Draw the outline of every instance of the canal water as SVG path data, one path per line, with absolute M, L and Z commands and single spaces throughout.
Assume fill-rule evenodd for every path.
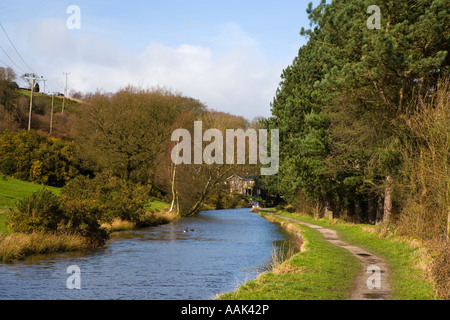
M 211 300 L 218 294 L 232 291 L 238 286 L 253 279 L 266 270 L 267 263 L 274 249 L 288 248 L 291 239 L 281 228 L 247 209 L 231 210 L 205 211 L 194 217 L 182 219 L 172 224 L 118 234 L 107 248 L 87 253 L 66 254 L 35 256 L 11 265 L 0 264 L 0 299 L 29 300 L 114 300 L 118 299 L 131 300 Z M 68 272 L 69 266 L 77 266 L 79 270 L 80 289 L 68 290 L 67 281 L 73 274 Z

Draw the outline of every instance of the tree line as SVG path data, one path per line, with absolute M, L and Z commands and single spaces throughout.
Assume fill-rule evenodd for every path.
M 308 40 L 290 66 L 283 71 L 281 83 L 272 104 L 272 117 L 266 121 L 267 128 L 280 128 L 281 163 L 279 175 L 268 180 L 267 184 L 270 189 L 285 196 L 288 202 L 318 215 L 334 216 L 365 223 L 395 222 L 407 233 L 426 238 L 449 235 L 450 229 L 450 187 L 449 156 L 450 122 L 448 110 L 449 22 L 448 2 L 439 0 L 415 1 L 352 1 L 340 0 L 327 4 L 324 0 L 316 7 L 309 3 L 308 11 L 311 28 L 300 31 Z M 377 3 L 381 13 L 381 29 L 369 29 L 366 24 L 368 18 L 367 7 Z
M 38 230 L 54 232 L 73 229 L 89 237 L 102 238 L 105 234 L 99 231 L 101 223 L 110 223 L 117 218 L 142 227 L 153 225 L 158 222 L 148 208 L 149 200 L 157 198 L 172 203 L 170 211 L 180 217 L 194 215 L 204 208 L 221 208 L 238 204 L 240 199 L 231 194 L 225 182 L 229 175 L 246 171 L 254 172 L 258 167 L 251 165 L 191 165 L 185 164 L 175 165 L 170 157 L 175 143 L 171 139 L 172 131 L 183 128 L 194 134 L 194 121 L 203 121 L 203 132 L 210 128 L 221 130 L 242 128 L 244 130 L 259 123 L 250 123 L 242 117 L 208 110 L 206 105 L 195 99 L 161 88 L 143 89 L 129 86 L 114 93 L 97 92 L 86 95 L 83 103 L 73 103 L 63 115 L 58 108 L 54 116 L 55 126 L 52 136 L 47 129 L 52 100 L 44 96 L 34 105 L 32 130 L 28 131 L 24 125 L 25 113 L 20 106 L 30 101 L 14 84 L 15 74 L 10 70 L 2 69 L 3 79 L 2 100 L 0 106 L 1 121 L 0 142 L 0 173 L 23 180 L 62 188 L 61 196 L 57 197 L 44 192 L 25 200 L 18 207 L 10 222 L 15 232 L 30 232 Z M 55 224 L 57 217 L 65 220 Z

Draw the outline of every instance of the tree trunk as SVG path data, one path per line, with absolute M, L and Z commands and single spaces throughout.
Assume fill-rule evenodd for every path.
M 384 202 L 383 197 L 379 196 L 377 197 L 376 210 L 376 216 L 375 221 L 376 219 L 376 225 L 378 225 L 383 221 L 384 207 Z
M 393 180 L 392 176 L 387 176 L 386 181 L 387 184 L 385 189 L 384 204 L 384 211 L 383 222 L 389 223 L 392 219 L 392 188 Z
M 359 199 L 357 199 L 354 204 L 355 218 L 355 222 L 358 224 L 362 223 L 362 219 L 361 214 L 362 210 L 361 209 L 361 205 Z
M 325 218 L 327 218 L 331 220 L 333 219 L 333 212 L 331 211 L 330 202 L 328 201 L 326 201 L 325 205 L 324 214 Z
M 200 209 L 204 201 L 210 190 L 211 183 L 212 179 L 212 177 L 210 176 L 198 200 L 197 201 L 191 208 L 187 214 L 187 216 L 191 216 L 196 214 Z
M 173 212 L 175 205 L 176 199 L 179 197 L 177 197 L 175 185 L 176 175 L 177 166 L 175 165 L 174 165 L 172 177 L 172 202 L 171 207 L 169 211 L 169 212 Z M 179 215 L 179 212 L 178 213 Z
M 376 209 L 375 198 L 372 197 L 372 195 L 369 195 L 369 198 L 367 202 L 368 220 L 369 223 L 371 224 L 375 224 L 376 222 Z

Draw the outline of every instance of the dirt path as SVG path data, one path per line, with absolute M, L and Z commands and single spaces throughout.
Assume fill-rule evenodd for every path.
M 293 219 L 280 216 L 273 214 L 269 214 L 289 222 L 300 224 L 319 231 L 323 235 L 326 240 L 335 245 L 345 248 L 360 260 L 362 265 L 362 269 L 356 278 L 354 288 L 350 295 L 350 300 L 390 300 L 389 270 L 387 264 L 384 260 L 367 251 L 355 246 L 352 246 L 340 240 L 336 231 L 316 225 L 303 222 Z M 378 273 L 380 282 L 378 284 L 373 277 Z M 368 288 L 370 284 L 372 288 Z

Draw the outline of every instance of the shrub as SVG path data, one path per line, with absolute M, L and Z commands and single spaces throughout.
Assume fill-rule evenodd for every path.
M 71 200 L 86 202 L 90 203 L 92 206 L 96 206 L 98 211 L 98 219 L 104 222 L 110 223 L 117 218 L 135 223 L 140 221 L 145 212 L 144 207 L 149 199 L 147 188 L 120 179 L 116 177 L 112 177 L 104 175 L 99 175 L 92 179 L 85 177 L 78 177 L 71 181 L 63 188 L 62 197 L 64 201 L 73 201 Z
M 13 210 L 9 218 L 9 227 L 14 231 L 29 234 L 36 231 L 41 232 L 56 232 L 60 226 L 64 219 L 64 214 L 61 208 L 59 198 L 49 190 L 43 190 L 32 194 L 29 198 L 18 201 L 16 210 Z
M 450 240 L 441 241 L 443 240 L 434 240 L 430 247 L 434 248 L 436 252 L 433 258 L 433 260 L 430 266 L 430 270 L 433 280 L 435 284 L 437 294 L 441 297 L 446 300 L 450 300 L 450 280 L 449 282 L 450 274 Z
M 101 216 L 101 209 L 95 202 L 83 201 L 66 201 L 62 203 L 59 197 L 47 190 L 39 191 L 24 199 L 18 202 L 17 207 L 10 216 L 8 221 L 10 229 L 15 232 L 31 234 L 36 232 L 66 234 L 75 234 L 80 235 L 88 239 L 92 246 L 100 246 L 104 244 L 107 238 L 107 232 L 100 227 L 99 220 Z
M 85 171 L 81 166 L 80 161 L 76 156 L 76 152 L 78 148 L 74 143 L 67 142 L 57 139 L 49 138 L 32 130 L 17 133 L 7 130 L 0 132 L 0 172 L 25 181 L 35 182 L 47 185 L 61 187 L 68 181 L 75 177 L 80 172 Z
M 65 222 L 64 227 L 67 232 L 78 234 L 88 239 L 92 247 L 100 247 L 104 245 L 108 237 L 106 230 L 100 227 L 99 219 L 101 216 L 101 210 L 99 206 L 93 202 L 85 201 L 66 201 L 63 205 L 65 216 Z

